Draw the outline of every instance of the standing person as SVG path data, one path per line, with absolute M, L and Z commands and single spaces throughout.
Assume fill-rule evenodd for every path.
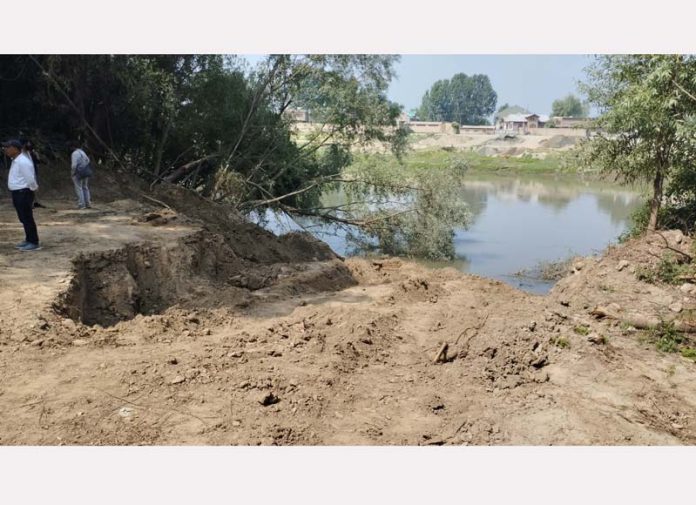
M 23 225 L 25 233 L 25 241 L 15 246 L 22 251 L 36 251 L 41 249 L 36 225 L 33 216 L 33 205 L 34 193 L 38 188 L 33 164 L 28 156 L 22 153 L 22 143 L 14 139 L 2 143 L 2 147 L 5 154 L 12 159 L 8 180 L 8 187 L 11 193 L 13 203 L 20 221 Z
M 91 208 L 91 199 L 88 182 L 92 170 L 88 170 L 89 175 L 84 175 L 84 168 L 90 165 L 90 160 L 78 142 L 74 142 L 69 145 L 72 151 L 71 158 L 71 175 L 74 185 L 78 201 L 78 209 Z
M 19 139 L 23 146 L 22 149 L 22 153 L 29 157 L 33 163 L 36 180 L 38 185 L 38 167 L 41 161 L 38 155 L 34 150 L 33 143 L 28 139 Z M 37 199 L 35 193 L 34 198 L 33 208 L 45 208 Z

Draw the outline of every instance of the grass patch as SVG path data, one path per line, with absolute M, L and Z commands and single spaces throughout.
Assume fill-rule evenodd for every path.
M 653 284 L 663 283 L 666 284 L 679 284 L 683 277 L 691 277 L 694 273 L 694 265 L 681 263 L 671 254 L 666 254 L 655 267 L 648 267 L 644 266 L 636 268 L 635 276 L 638 280 Z
M 689 354 L 694 350 L 689 346 L 690 342 L 686 335 L 676 329 L 673 322 L 661 321 L 656 327 L 647 331 L 647 335 L 648 341 L 653 342 L 656 348 L 662 352 L 673 353 L 677 352 Z
M 554 338 L 551 339 L 551 343 L 557 347 L 561 348 L 562 349 L 569 348 L 570 346 L 570 342 L 568 338 L 561 336 Z
M 542 159 L 531 156 L 511 157 L 495 156 L 484 156 L 472 151 L 461 151 L 448 148 L 440 148 L 407 152 L 400 161 L 393 154 L 355 154 L 353 164 L 365 163 L 369 158 L 379 157 L 379 163 L 394 166 L 407 173 L 412 170 L 419 170 L 446 166 L 463 167 L 475 172 L 502 172 L 535 174 L 576 173 L 575 169 L 565 167 L 561 157 L 556 155 L 549 155 Z M 350 174 L 350 166 L 346 171 Z
M 555 261 L 543 261 L 538 263 L 535 267 L 528 269 L 524 269 L 515 273 L 514 276 L 519 277 L 523 277 L 545 281 L 557 281 L 571 273 L 571 265 L 573 257 Z
M 691 347 L 683 347 L 680 352 L 683 357 L 696 361 L 696 349 Z
M 574 332 L 580 335 L 587 336 L 590 332 L 590 331 L 589 327 L 582 325 L 578 325 L 573 328 Z

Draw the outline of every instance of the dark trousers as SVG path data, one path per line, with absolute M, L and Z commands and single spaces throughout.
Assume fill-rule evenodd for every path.
M 11 191 L 13 204 L 16 210 L 19 220 L 23 225 L 25 233 L 25 240 L 28 242 L 39 245 L 39 241 L 37 229 L 33 216 L 33 207 L 34 195 L 32 191 L 28 189 L 24 189 L 20 190 Z

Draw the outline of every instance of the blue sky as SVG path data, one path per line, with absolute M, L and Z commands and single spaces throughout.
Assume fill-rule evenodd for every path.
M 533 112 L 544 114 L 550 113 L 552 101 L 571 93 L 578 95 L 577 83 L 585 78 L 583 70 L 591 61 L 591 57 L 587 55 L 403 55 L 396 67 L 397 77 L 392 83 L 389 89 L 389 98 L 403 105 L 406 111 L 419 106 L 422 96 L 437 80 L 450 78 L 457 73 L 488 75 L 494 89 L 498 95 L 498 106 L 507 103 L 524 107 Z M 261 56 L 245 56 L 253 64 L 260 60 Z
M 419 106 L 423 95 L 436 80 L 450 78 L 457 73 L 489 75 L 493 89 L 498 93 L 498 106 L 507 102 L 513 105 L 519 105 L 533 112 L 544 114 L 550 113 L 552 101 L 571 93 L 578 95 L 577 82 L 584 79 L 583 69 L 591 62 L 591 57 L 584 55 L 404 55 L 396 68 L 398 76 L 392 83 L 389 90 L 389 98 L 403 105 L 406 111 Z

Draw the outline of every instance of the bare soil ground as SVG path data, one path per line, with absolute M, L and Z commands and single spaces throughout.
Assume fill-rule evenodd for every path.
M 534 135 L 519 135 L 515 137 L 502 138 L 491 135 L 466 133 L 456 134 L 441 134 L 421 134 L 414 137 L 410 146 L 416 150 L 424 150 L 436 148 L 451 148 L 459 150 L 471 150 L 483 156 L 517 156 L 530 155 L 538 157 L 544 157 L 549 154 L 570 150 L 582 137 L 559 134 L 550 136 Z
M 132 199 L 114 200 L 91 211 L 73 211 L 65 200 L 48 200 L 36 214 L 44 249 L 37 253 L 19 253 L 11 246 L 23 238 L 14 212 L 5 199 L 0 206 L 0 444 L 9 445 L 321 444 L 409 444 L 690 444 L 696 442 L 696 363 L 677 354 L 660 353 L 625 321 L 633 313 L 654 318 L 678 318 L 686 324 L 696 301 L 690 287 L 654 286 L 637 280 L 634 269 L 665 253 L 663 238 L 654 237 L 611 248 L 603 257 L 576 261 L 574 272 L 545 297 L 527 294 L 499 282 L 446 269 L 434 271 L 403 260 L 338 259 L 325 245 L 299 233 L 278 238 L 209 204 L 192 200 L 169 188 L 153 195 L 175 210 Z M 675 232 L 666 235 L 670 247 L 688 250 L 691 241 Z

